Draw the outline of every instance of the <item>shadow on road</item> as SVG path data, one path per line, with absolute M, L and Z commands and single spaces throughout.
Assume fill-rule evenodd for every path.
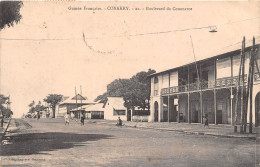
M 80 143 L 90 141 L 96 141 L 98 140 L 111 138 L 112 136 L 101 134 L 84 134 L 64 133 L 32 133 L 28 134 L 23 134 L 15 136 L 10 136 L 10 139 L 7 140 L 13 144 L 1 145 L 0 151 L 0 155 L 2 156 L 21 155 L 25 155 L 38 154 L 42 151 L 51 151 L 59 149 L 67 149 L 72 148 L 76 146 L 81 146 Z

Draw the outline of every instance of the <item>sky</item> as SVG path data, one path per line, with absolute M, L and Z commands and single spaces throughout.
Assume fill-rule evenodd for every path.
M 82 94 L 92 101 L 99 95 L 105 92 L 107 84 L 118 78 L 129 78 L 141 71 L 146 71 L 150 68 L 159 72 L 171 68 L 183 65 L 195 61 L 192 49 L 191 38 L 193 42 L 195 56 L 197 60 L 213 56 L 240 48 L 243 36 L 246 36 L 247 46 L 251 45 L 251 40 L 254 35 L 259 43 L 260 33 L 260 13 L 259 2 L 129 2 L 24 2 L 21 12 L 22 18 L 20 22 L 12 27 L 7 27 L 0 31 L 1 94 L 10 95 L 14 117 L 19 117 L 24 113 L 28 112 L 28 104 L 32 101 L 42 101 L 48 94 L 56 93 L 68 96 L 74 96 L 76 86 L 78 94 L 82 85 Z M 192 11 L 156 10 L 145 10 L 146 8 L 165 7 L 192 8 Z M 126 6 L 132 8 L 129 10 L 107 10 L 116 6 Z M 217 33 L 210 33 L 208 28 L 199 28 L 199 27 L 217 26 Z M 84 6 L 88 7 L 99 7 L 103 10 L 83 10 Z M 71 8 L 82 8 L 82 10 L 68 10 Z M 139 7 L 140 10 L 131 10 Z

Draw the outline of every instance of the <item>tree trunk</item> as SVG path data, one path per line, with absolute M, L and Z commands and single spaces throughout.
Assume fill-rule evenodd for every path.
M 53 112 L 53 118 L 55 118 L 55 107 L 52 108 Z
M 150 113 L 150 99 L 148 99 L 148 104 L 147 108 Z

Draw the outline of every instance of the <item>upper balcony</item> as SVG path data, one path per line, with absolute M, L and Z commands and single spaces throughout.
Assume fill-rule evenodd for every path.
M 234 77 L 232 77 L 217 79 L 214 81 L 203 81 L 200 83 L 194 83 L 186 85 L 176 86 L 168 88 L 165 88 L 161 89 L 161 95 L 164 95 L 178 93 L 192 91 L 206 90 L 207 89 L 220 88 L 233 87 L 238 85 L 238 76 Z M 254 78 L 255 81 L 260 81 L 260 73 L 255 73 Z M 244 80 L 245 86 L 247 83 L 247 75 L 245 75 Z M 242 85 L 242 80 L 240 80 L 240 85 Z

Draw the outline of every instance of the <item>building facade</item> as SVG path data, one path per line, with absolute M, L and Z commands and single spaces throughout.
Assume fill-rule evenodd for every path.
M 74 113 L 73 114 L 76 118 L 80 118 L 80 111 L 78 110 L 72 110 L 85 105 L 91 105 L 96 103 L 94 102 L 88 101 L 86 97 L 84 97 L 79 94 L 77 94 L 77 95 L 71 98 L 67 97 L 66 96 L 66 100 L 62 101 L 61 103 L 57 105 L 57 110 L 56 108 L 57 113 L 57 117 L 62 117 L 66 114 L 68 113 L 70 114 Z
M 107 97 L 107 99 L 105 103 L 103 109 L 104 107 L 104 119 L 111 120 L 117 120 L 119 116 L 122 119 L 120 120 L 126 121 L 128 120 L 129 114 L 131 119 L 131 114 L 128 111 L 127 113 L 127 109 L 128 108 L 124 107 L 124 99 L 121 97 Z
M 203 123 L 203 118 L 207 116 L 210 124 L 234 124 L 236 115 L 235 112 L 236 104 L 235 106 L 236 98 L 241 55 L 240 50 L 236 50 L 231 52 L 226 53 L 188 64 L 151 75 L 151 98 L 150 102 L 151 108 L 151 113 L 149 118 L 149 122 L 176 122 L 199 123 Z M 260 125 L 260 80 L 259 73 L 255 65 L 253 92 L 253 124 L 256 126 Z M 245 80 L 244 84 L 246 85 L 249 67 L 249 55 L 251 48 L 246 48 L 245 55 Z M 260 48 L 258 44 L 257 47 L 256 61 L 258 64 L 258 68 L 260 68 Z

